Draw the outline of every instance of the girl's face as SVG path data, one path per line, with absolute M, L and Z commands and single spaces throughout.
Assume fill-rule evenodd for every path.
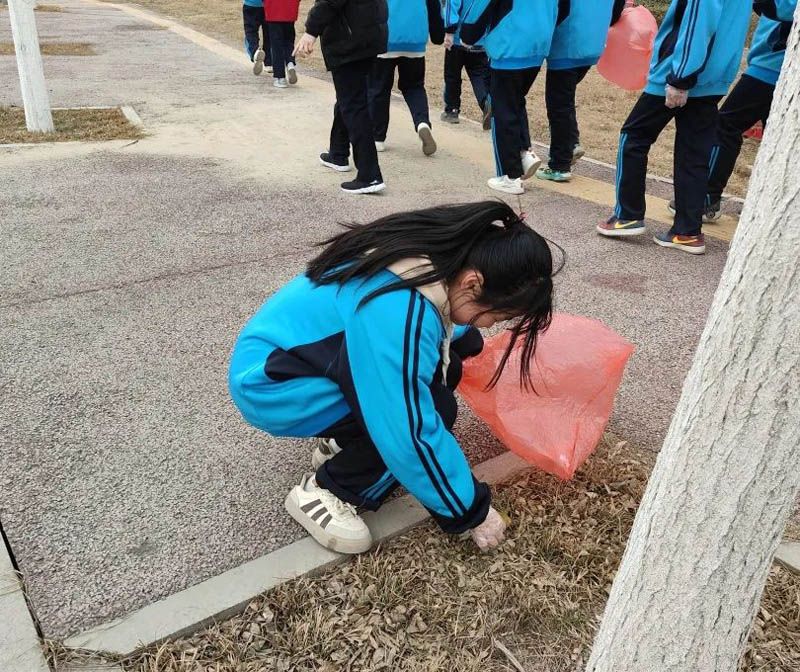
M 500 322 L 506 321 L 516 316 L 496 311 L 492 311 L 490 307 L 479 303 L 475 300 L 482 294 L 483 277 L 479 271 L 467 269 L 460 273 L 448 287 L 448 295 L 451 320 L 458 325 L 472 325 L 479 328 L 489 328 Z

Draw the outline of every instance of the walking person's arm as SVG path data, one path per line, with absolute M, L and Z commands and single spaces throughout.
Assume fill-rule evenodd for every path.
M 491 18 L 498 0 L 474 0 L 470 6 L 465 9 L 462 7 L 460 14 L 461 34 L 462 43 L 467 46 L 475 44 L 481 40 L 487 32 Z
M 339 16 L 348 0 L 317 0 L 308 13 L 305 26 L 305 33 L 301 37 L 293 51 L 293 55 L 309 56 L 313 51 L 316 40 L 324 31 L 327 26 Z

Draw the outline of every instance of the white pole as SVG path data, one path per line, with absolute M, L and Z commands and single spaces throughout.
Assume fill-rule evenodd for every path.
M 31 132 L 54 132 L 54 127 L 45 79 L 34 14 L 34 0 L 8 0 L 9 13 L 16 54 L 27 128 Z

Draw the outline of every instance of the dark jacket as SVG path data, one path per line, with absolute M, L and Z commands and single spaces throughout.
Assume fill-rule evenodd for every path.
M 386 0 L 316 0 L 307 17 L 305 30 L 310 35 L 321 38 L 321 50 L 328 70 L 333 70 L 347 63 L 375 57 L 387 51 L 388 33 L 388 10 Z

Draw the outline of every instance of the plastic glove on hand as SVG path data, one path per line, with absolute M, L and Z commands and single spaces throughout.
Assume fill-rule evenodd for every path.
M 666 99 L 665 104 L 668 108 L 672 109 L 684 107 L 688 101 L 688 91 L 686 90 L 678 89 L 668 84 L 665 89 L 666 95 Z
M 445 34 L 444 44 L 443 42 L 444 46 L 447 50 L 449 50 L 453 47 L 454 43 L 454 34 L 450 33 Z
M 503 540 L 506 527 L 506 523 L 501 515 L 492 507 L 490 507 L 486 518 L 483 523 L 472 529 L 470 533 L 475 544 L 483 551 L 487 551 L 497 547 Z

